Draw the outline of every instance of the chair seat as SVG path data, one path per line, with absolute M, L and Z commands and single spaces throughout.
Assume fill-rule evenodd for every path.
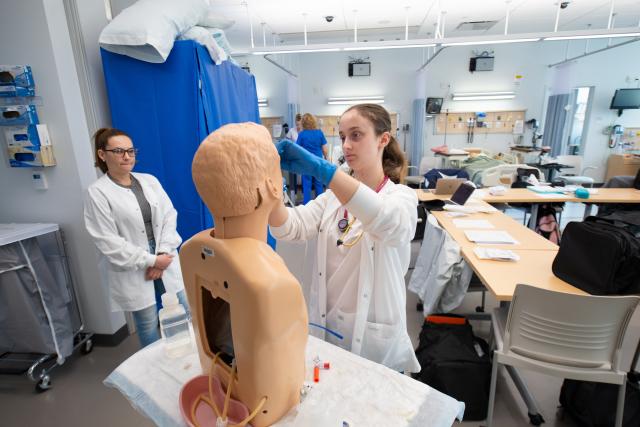
M 626 373 L 622 371 L 618 372 L 612 370 L 610 364 L 606 364 L 603 368 L 586 368 L 555 364 L 533 359 L 523 356 L 511 351 L 505 354 L 502 349 L 494 351 L 494 357 L 497 357 L 499 363 L 508 365 L 516 368 L 527 369 L 541 373 L 562 378 L 607 383 L 621 385 L 626 377 Z
M 594 179 L 590 177 L 586 176 L 561 176 L 563 175 L 556 177 L 559 179 L 567 182 L 571 184 L 581 185 L 584 184 L 591 184 L 591 186 L 594 182 Z

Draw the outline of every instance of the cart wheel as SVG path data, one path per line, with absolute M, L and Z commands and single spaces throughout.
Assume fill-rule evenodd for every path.
M 40 393 L 46 391 L 52 387 L 51 379 L 50 379 L 49 375 L 44 375 L 36 385 L 35 387 L 37 392 Z
M 528 415 L 530 419 L 530 423 L 535 426 L 538 426 L 545 422 L 541 414 L 531 414 L 529 413 Z
M 82 354 L 89 354 L 93 349 L 93 343 L 91 339 L 88 339 L 82 346 L 81 350 Z

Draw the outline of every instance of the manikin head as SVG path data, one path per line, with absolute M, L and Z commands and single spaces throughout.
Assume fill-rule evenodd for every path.
M 192 168 L 192 174 L 198 192 L 214 217 L 216 228 L 216 236 L 221 238 L 246 237 L 266 238 L 267 216 L 282 199 L 282 179 L 279 156 L 269 133 L 265 127 L 252 123 L 225 125 L 212 133 L 201 143 L 194 157 Z M 253 233 L 253 229 L 260 230 L 258 234 Z

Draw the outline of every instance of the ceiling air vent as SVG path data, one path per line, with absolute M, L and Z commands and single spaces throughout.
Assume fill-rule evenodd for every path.
M 473 21 L 463 22 L 459 24 L 456 28 L 456 30 L 461 31 L 483 31 L 489 29 L 498 22 L 494 20 L 492 21 Z

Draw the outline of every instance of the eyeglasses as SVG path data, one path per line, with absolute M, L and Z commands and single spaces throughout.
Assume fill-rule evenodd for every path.
M 139 150 L 134 148 L 124 149 L 120 148 L 116 148 L 114 149 L 103 149 L 103 151 L 110 152 L 114 153 L 115 155 L 120 157 L 124 157 L 125 152 L 126 153 L 131 157 L 135 157 L 137 154 Z

